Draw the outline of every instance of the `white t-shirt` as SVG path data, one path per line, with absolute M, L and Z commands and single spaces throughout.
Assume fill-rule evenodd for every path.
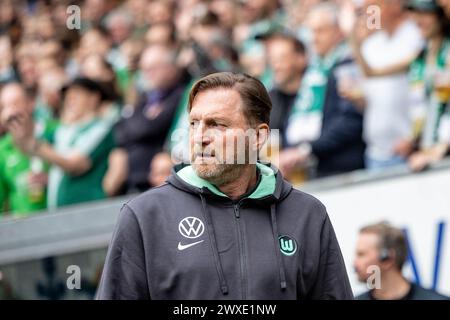
M 394 156 L 393 151 L 394 146 L 400 139 L 411 137 L 412 123 L 408 107 L 409 84 L 407 72 L 400 74 L 367 78 L 364 84 L 365 96 L 367 100 L 367 106 L 364 118 L 364 138 L 367 144 L 366 154 L 371 158 L 379 160 L 386 160 Z M 369 66 L 374 69 L 388 67 L 400 63 L 418 53 L 422 48 L 424 43 L 419 30 L 415 23 L 405 20 L 391 36 L 384 30 L 377 31 L 366 39 L 362 46 L 362 54 Z

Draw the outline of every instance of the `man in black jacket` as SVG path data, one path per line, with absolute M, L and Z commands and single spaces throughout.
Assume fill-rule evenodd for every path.
M 372 289 L 356 297 L 359 300 L 449 300 L 449 298 L 429 289 L 426 289 L 417 284 L 412 283 L 402 275 L 402 268 L 407 259 L 408 253 L 407 241 L 402 230 L 393 227 L 384 221 L 376 224 L 365 226 L 360 230 L 354 262 L 354 268 L 361 282 L 365 282 Z
M 97 297 L 101 299 L 349 299 L 353 298 L 340 248 L 325 208 L 317 199 L 293 188 L 281 175 L 276 168 L 251 160 L 267 141 L 271 104 L 268 94 L 261 81 L 247 75 L 224 72 L 209 75 L 199 80 L 192 88 L 189 98 L 191 165 L 175 169 L 165 184 L 141 195 L 124 205 L 110 245 Z M 223 148 L 230 142 L 236 143 L 245 133 L 247 138 L 241 148 Z
M 272 102 L 272 109 L 270 119 L 270 125 L 271 129 L 278 129 L 279 133 L 281 148 L 286 147 L 285 134 L 289 115 L 298 93 L 307 63 L 307 59 L 306 50 L 304 44 L 294 36 L 288 33 L 278 32 L 264 36 L 265 44 L 269 65 L 273 73 L 274 88 L 268 92 Z
M 316 6 L 309 14 L 309 22 L 311 26 L 313 37 L 313 44 L 316 55 L 311 61 L 302 81 L 302 85 L 292 112 L 286 132 L 288 142 L 290 146 L 280 154 L 280 168 L 285 175 L 289 175 L 295 168 L 304 167 L 313 159 L 317 160 L 316 176 L 322 177 L 363 168 L 365 147 L 362 137 L 362 115 L 350 101 L 339 95 L 337 88 L 336 70 L 352 63 L 350 57 L 350 51 L 339 28 L 336 5 L 327 2 Z
M 318 177 L 342 173 L 359 169 L 364 168 L 364 156 L 365 144 L 362 138 L 363 115 L 354 104 L 339 95 L 337 87 L 337 82 L 336 71 L 340 68 L 344 68 L 354 63 L 350 59 L 346 59 L 336 65 L 333 69 L 329 77 L 327 85 L 326 94 L 323 110 L 322 127 L 320 137 L 311 143 L 311 152 L 318 160 L 317 173 Z
M 325 100 L 323 106 L 320 136 L 316 139 L 310 142 L 302 143 L 298 146 L 286 149 L 280 156 L 281 165 L 286 173 L 296 166 L 305 164 L 312 157 L 316 157 L 317 161 L 317 177 L 323 177 L 364 168 L 364 156 L 365 144 L 362 138 L 362 132 L 363 116 L 350 101 L 340 96 L 337 89 L 337 80 L 333 72 L 329 76 L 327 84 Z M 352 64 L 351 60 L 346 60 L 336 66 L 335 69 L 348 64 Z
M 118 145 L 126 150 L 128 158 L 128 178 L 126 184 L 127 192 L 146 191 L 149 187 L 147 179 L 151 161 L 156 154 L 162 151 L 176 110 L 181 101 L 183 93 L 189 80 L 187 75 L 175 64 L 176 56 L 173 49 L 160 45 L 154 45 L 147 48 L 143 53 L 141 59 L 141 69 L 151 87 L 149 91 L 145 92 L 136 106 L 124 110 L 122 118 L 115 127 L 115 137 Z

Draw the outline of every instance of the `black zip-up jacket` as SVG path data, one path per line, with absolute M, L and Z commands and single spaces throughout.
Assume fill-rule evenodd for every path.
M 97 294 L 97 299 L 330 299 L 354 299 L 339 246 L 325 207 L 315 198 L 293 188 L 275 168 L 258 163 L 258 182 L 256 187 L 238 200 L 231 200 L 214 186 L 197 176 L 190 165 L 172 174 L 164 185 L 147 191 L 123 206 L 109 249 L 100 285 Z

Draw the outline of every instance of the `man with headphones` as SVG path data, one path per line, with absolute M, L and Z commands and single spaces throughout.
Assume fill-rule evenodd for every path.
M 402 268 L 408 256 L 408 249 L 406 239 L 402 230 L 394 227 L 385 222 L 381 222 L 376 224 L 366 226 L 360 229 L 359 237 L 357 242 L 356 255 L 354 261 L 354 268 L 359 281 L 366 283 L 370 290 L 356 297 L 359 300 L 448 300 L 449 298 L 410 282 L 402 274 Z M 379 279 L 375 278 L 379 275 Z

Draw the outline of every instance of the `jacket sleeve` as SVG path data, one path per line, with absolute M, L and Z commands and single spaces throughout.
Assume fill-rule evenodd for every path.
M 120 213 L 119 217 L 108 251 L 100 283 L 96 296 L 97 300 L 139 300 L 150 299 L 146 271 L 143 241 L 141 231 L 136 217 L 133 211 L 125 204 Z
M 320 238 L 320 255 L 316 278 L 314 283 L 308 295 L 309 299 L 318 300 L 352 300 L 354 297 L 349 281 L 345 265 L 338 242 L 336 238 L 335 233 L 328 215 L 326 215 L 322 228 Z

